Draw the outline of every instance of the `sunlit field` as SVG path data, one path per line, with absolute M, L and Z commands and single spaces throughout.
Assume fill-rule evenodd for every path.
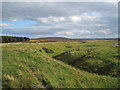
M 2 74 L 3 80 L 3 88 L 118 88 L 118 71 L 119 67 L 118 58 L 119 58 L 118 53 L 118 41 L 114 40 L 89 40 L 91 41 L 86 41 L 66 42 L 52 42 L 46 43 L 48 42 L 42 43 L 21 43 L 7 44 L 7 43 L 2 45 L 2 61 L 3 65 L 2 70 L 3 76 Z

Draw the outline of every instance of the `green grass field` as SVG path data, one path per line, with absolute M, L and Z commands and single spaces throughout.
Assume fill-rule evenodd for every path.
M 2 45 L 2 61 L 3 65 L 2 70 L 3 76 L 2 74 L 3 82 L 3 88 L 118 88 L 118 80 L 117 73 L 119 68 L 119 64 L 118 59 L 119 58 L 118 53 L 118 43 L 117 41 L 107 40 L 99 40 L 93 41 L 95 40 L 91 41 L 67 42 L 60 42 L 42 43 L 38 43 L 10 44 L 6 44 Z

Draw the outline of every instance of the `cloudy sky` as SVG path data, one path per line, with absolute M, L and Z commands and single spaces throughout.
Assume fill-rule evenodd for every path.
M 0 27 L 2 27 L 2 35 L 22 36 L 31 37 L 29 38 L 48 37 L 59 37 L 78 38 L 114 38 L 118 37 L 118 22 L 117 17 L 118 7 L 117 3 L 111 2 L 55 2 L 57 3 L 53 2 L 5 2 L 3 3 L 2 4 L 2 23 L 0 23 Z

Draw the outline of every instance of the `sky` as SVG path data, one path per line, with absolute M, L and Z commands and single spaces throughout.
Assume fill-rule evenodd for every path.
M 57 37 L 76 38 L 117 38 L 118 36 L 118 3 L 112 2 L 3 2 L 2 5 L 2 23 L 0 23 L 0 27 L 2 27 L 2 35 L 15 36 L 20 36 L 33 38 L 52 37 Z

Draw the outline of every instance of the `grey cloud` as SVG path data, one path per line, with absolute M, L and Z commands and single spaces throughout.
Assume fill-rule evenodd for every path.
M 112 34 L 118 34 L 117 33 L 117 8 L 118 10 L 117 4 L 115 4 L 107 2 L 105 3 L 97 2 L 89 3 L 91 2 L 84 3 L 86 2 L 75 2 L 69 3 L 71 2 L 61 3 L 63 2 L 56 3 L 52 2 L 48 3 L 39 2 L 21 2 L 17 3 L 13 2 L 10 3 L 3 3 L 2 8 L 3 20 L 33 20 L 37 22 L 38 22 L 35 26 L 23 28 L 12 28 L 6 27 L 8 28 L 3 28 L 3 34 L 8 33 L 6 34 L 23 35 L 32 36 L 32 35 L 36 36 L 49 35 L 54 35 L 54 33 L 66 31 L 66 32 L 70 32 L 71 30 L 75 31 L 88 30 L 93 33 L 90 35 L 85 34 L 87 35 L 82 36 L 82 34 L 78 33 L 77 35 L 77 33 L 72 37 L 89 37 L 93 36 L 94 37 L 97 35 L 102 37 L 105 36 L 100 33 L 95 31 L 98 31 L 102 29 L 110 29 L 111 35 L 109 32 L 109 37 L 112 37 Z M 98 17 L 94 20 L 93 21 L 87 20 L 80 21 L 76 23 L 71 22 L 68 18 L 68 17 L 73 16 L 79 16 L 87 12 L 96 12 L 100 14 L 101 16 L 102 17 Z M 56 17 L 65 17 L 67 21 L 59 22 L 60 23 L 56 22 L 50 21 L 47 23 L 40 21 L 36 18 L 47 18 L 51 16 Z
M 56 16 L 69 16 L 74 14 L 79 15 L 82 13 L 87 12 L 91 12 L 96 11 L 100 13 L 102 13 L 102 15 L 107 16 L 111 15 L 111 13 L 113 17 L 113 14 L 116 14 L 117 8 L 114 4 L 113 6 L 112 3 L 86 3 L 82 2 L 78 3 L 74 2 L 70 3 L 71 2 L 64 3 L 60 2 L 58 3 L 54 3 L 50 2 L 50 3 L 33 2 L 29 3 L 28 2 L 24 3 L 26 2 L 21 2 L 17 3 L 11 2 L 13 3 L 3 3 L 2 7 L 3 11 L 3 17 L 4 15 L 3 19 L 12 18 L 16 18 L 25 19 L 41 17 Z

